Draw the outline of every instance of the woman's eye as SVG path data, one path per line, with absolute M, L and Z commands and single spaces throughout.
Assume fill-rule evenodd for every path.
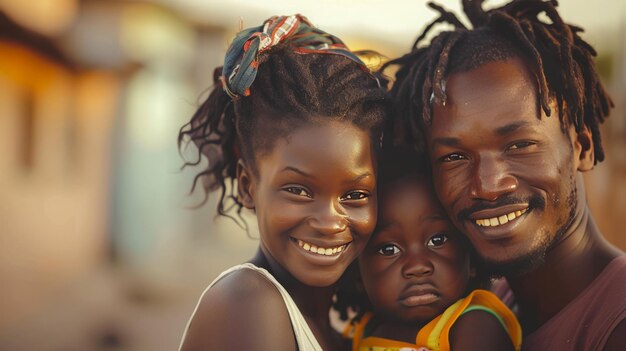
M 283 189 L 288 192 L 298 196 L 302 196 L 310 198 L 312 198 L 312 197 L 308 191 L 304 188 L 303 187 L 299 187 L 294 186 L 292 187 L 288 187 Z
M 389 244 L 382 246 L 378 251 L 378 253 L 384 256 L 391 256 L 396 254 L 400 252 L 400 250 L 396 245 L 390 244 Z
M 440 161 L 445 162 L 451 162 L 463 160 L 465 159 L 465 156 L 462 155 L 458 153 L 453 153 L 444 156 L 440 158 Z
M 428 248 L 429 247 L 439 247 L 443 245 L 444 243 L 448 241 L 448 238 L 446 234 L 437 234 L 433 236 L 432 236 L 427 243 Z
M 522 149 L 530 146 L 535 144 L 534 142 L 526 141 L 524 142 L 518 142 L 512 145 L 507 149 L 511 150 Z
M 360 200 L 365 199 L 369 197 L 369 194 L 366 193 L 361 191 L 354 191 L 348 193 L 341 198 L 341 200 Z

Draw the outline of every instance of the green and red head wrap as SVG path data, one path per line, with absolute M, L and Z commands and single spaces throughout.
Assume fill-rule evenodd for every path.
M 274 16 L 265 21 L 263 25 L 246 29 L 239 32 L 228 49 L 225 57 L 221 79 L 224 91 L 233 99 L 250 95 L 250 88 L 256 77 L 258 70 L 258 56 L 281 42 L 288 42 L 294 46 L 296 52 L 304 54 L 317 53 L 342 55 L 352 60 L 368 72 L 370 71 L 361 60 L 353 53 L 347 47 L 340 39 L 319 29 L 304 16 L 298 14 L 290 16 Z

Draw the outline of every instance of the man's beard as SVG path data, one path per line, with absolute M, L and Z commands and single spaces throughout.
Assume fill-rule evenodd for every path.
M 493 277 L 500 277 L 505 276 L 510 277 L 524 275 L 543 265 L 548 251 L 553 247 L 555 243 L 559 242 L 573 223 L 575 219 L 577 210 L 577 192 L 575 179 L 570 179 L 571 190 L 567 198 L 567 205 L 570 209 L 566 220 L 557 222 L 557 225 L 563 223 L 552 237 L 545 229 L 541 231 L 540 241 L 534 249 L 524 255 L 505 262 L 499 262 L 490 260 L 482 257 L 487 271 Z M 558 206 L 560 201 L 556 197 L 552 199 L 552 206 Z

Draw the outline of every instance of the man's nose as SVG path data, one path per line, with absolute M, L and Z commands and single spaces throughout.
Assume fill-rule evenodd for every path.
M 472 180 L 470 186 L 470 194 L 472 198 L 481 200 L 494 201 L 504 195 L 515 191 L 518 186 L 518 179 L 510 173 L 505 162 L 496 156 L 487 155 L 481 157 L 475 164 L 472 171 Z

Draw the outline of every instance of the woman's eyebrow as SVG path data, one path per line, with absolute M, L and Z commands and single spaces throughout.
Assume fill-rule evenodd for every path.
M 367 178 L 373 175 L 371 172 L 365 172 L 361 174 L 354 177 L 351 181 L 352 182 L 357 182 L 365 178 Z
M 287 166 L 280 171 L 281 172 L 293 172 L 301 175 L 308 178 L 315 178 L 314 176 L 304 171 L 292 166 Z

